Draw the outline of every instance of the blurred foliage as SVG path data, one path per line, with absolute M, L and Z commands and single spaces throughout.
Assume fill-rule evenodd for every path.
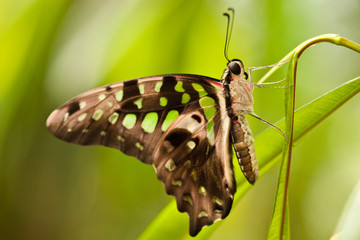
M 140 234 L 172 197 L 166 195 L 152 168 L 115 150 L 101 147 L 80 147 L 61 142 L 50 135 L 45 128 L 45 121 L 50 111 L 77 94 L 103 84 L 145 76 L 167 73 L 191 73 L 220 78 L 226 62 L 223 56 L 226 20 L 221 13 L 231 5 L 236 11 L 235 23 L 229 52 L 230 58 L 241 58 L 247 67 L 273 64 L 302 41 L 322 33 L 333 32 L 358 42 L 360 38 L 360 2 L 356 0 L 332 1 L 272 1 L 156 0 L 117 1 L 113 0 L 51 0 L 0 0 L 0 214 L 0 239 L 134 239 Z M 291 235 L 293 239 L 325 239 L 332 235 L 345 204 L 359 178 L 360 111 L 358 95 L 296 144 L 292 164 L 290 186 Z M 346 49 L 324 44 L 306 52 L 302 57 L 298 68 L 297 103 L 300 106 L 359 74 L 359 55 Z M 233 210 L 215 233 L 212 239 L 240 236 L 244 239 L 265 239 L 267 232 L 276 188 L 277 170 L 273 169 L 257 183 Z M 284 95 L 282 89 L 255 89 L 255 112 L 272 123 L 283 117 Z M 261 122 L 248 118 L 255 135 L 267 128 Z M 281 74 L 273 77 L 274 81 L 284 78 Z M 254 73 L 258 80 L 263 72 Z

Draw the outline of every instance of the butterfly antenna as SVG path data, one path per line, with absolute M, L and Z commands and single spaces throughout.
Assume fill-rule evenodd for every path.
M 232 8 L 228 8 L 228 11 L 230 11 L 232 14 L 232 18 L 228 12 L 227 13 L 226 11 L 223 15 L 227 17 L 227 24 L 226 37 L 224 49 L 224 55 L 227 61 L 230 62 L 230 59 L 228 57 L 228 51 L 231 35 L 233 26 L 235 10 Z

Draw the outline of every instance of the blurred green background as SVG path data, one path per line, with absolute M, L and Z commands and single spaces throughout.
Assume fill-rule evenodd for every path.
M 275 63 L 302 41 L 323 33 L 337 33 L 360 43 L 360 0 L 328 1 L 323 0 L 287 1 L 244 0 L 240 1 L 180 0 L 51 0 L 0 0 L 0 239 L 135 239 L 172 198 L 166 195 L 163 186 L 156 178 L 153 168 L 112 149 L 101 147 L 81 147 L 63 142 L 50 135 L 45 128 L 45 121 L 51 111 L 70 98 L 89 89 L 108 83 L 140 77 L 168 73 L 194 73 L 219 78 L 226 65 L 223 55 L 226 21 L 222 14 L 230 5 L 237 11 L 228 57 L 242 59 L 246 66 L 261 66 Z M 328 239 L 333 233 L 346 201 L 359 178 L 360 160 L 360 97 L 358 95 L 296 144 L 291 171 L 290 194 L 291 234 L 293 239 Z M 300 106 L 360 74 L 360 55 L 347 49 L 328 44 L 321 44 L 305 52 L 300 60 L 298 72 L 297 106 Z M 278 169 L 274 169 L 268 175 L 264 176 L 230 213 L 213 235 L 213 239 L 265 239 L 273 205 Z M 255 112 L 270 122 L 275 122 L 284 116 L 283 89 L 255 89 Z M 255 135 L 267 128 L 261 121 L 248 118 Z M 284 72 L 270 79 L 276 81 L 286 76 Z M 254 73 L 255 81 L 265 72 Z

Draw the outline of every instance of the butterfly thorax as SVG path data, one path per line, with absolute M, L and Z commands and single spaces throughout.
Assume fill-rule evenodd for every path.
M 221 79 L 224 89 L 224 93 L 226 101 L 226 105 L 230 119 L 235 116 L 244 115 L 253 112 L 253 96 L 252 98 L 253 87 L 250 82 L 246 81 L 246 76 L 244 71 L 237 75 L 231 72 L 228 67 L 224 72 Z

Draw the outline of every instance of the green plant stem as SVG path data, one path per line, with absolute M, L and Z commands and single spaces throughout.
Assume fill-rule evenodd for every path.
M 267 239 L 290 239 L 290 234 L 289 223 L 287 219 L 289 215 L 287 211 L 288 207 L 288 198 L 287 200 L 291 161 L 294 125 L 295 97 L 297 64 L 299 59 L 304 51 L 311 46 L 319 43 L 326 42 L 346 47 L 360 53 L 360 45 L 347 39 L 335 34 L 324 34 L 305 41 L 283 58 L 280 62 L 290 61 L 289 70 L 287 76 L 288 83 L 291 87 L 287 89 L 286 94 L 285 106 L 286 132 L 289 138 L 289 143 L 284 143 L 283 153 L 275 201 L 274 206 L 274 210 Z M 259 82 L 263 82 L 281 66 L 277 65 L 268 72 Z M 281 208 L 281 218 L 278 217 L 278 212 Z M 280 229 L 276 228 L 280 227 Z
M 360 45 L 354 42 L 339 35 L 335 34 L 324 34 L 310 39 L 302 43 L 294 49 L 279 61 L 279 63 L 290 61 L 295 55 L 296 54 L 297 54 L 299 58 L 300 56 L 305 49 L 317 43 L 324 42 L 328 42 L 337 45 L 343 46 L 360 53 Z M 275 66 L 268 71 L 258 82 L 258 84 L 260 84 L 264 82 L 283 65 L 279 65 Z

